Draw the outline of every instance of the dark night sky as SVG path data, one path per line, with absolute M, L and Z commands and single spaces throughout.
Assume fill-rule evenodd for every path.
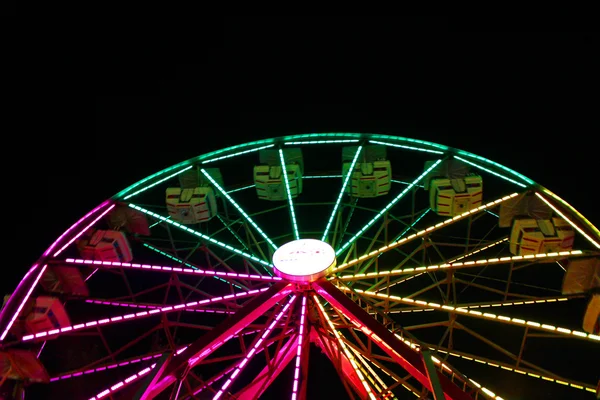
M 182 32 L 142 29 L 131 35 L 99 39 L 87 47 L 92 56 L 83 63 L 86 73 L 73 72 L 79 63 L 69 63 L 50 93 L 43 94 L 43 114 L 49 113 L 42 139 L 16 138 L 28 170 L 10 162 L 17 179 L 11 179 L 12 189 L 20 188 L 9 213 L 10 261 L 5 267 L 1 288 L 5 294 L 14 287 L 26 269 L 60 233 L 88 210 L 126 186 L 175 162 L 232 144 L 292 133 L 340 131 L 386 133 L 428 140 L 467 150 L 511 167 L 561 195 L 598 226 L 600 214 L 596 207 L 598 159 L 598 95 L 600 87 L 600 66 L 596 54 L 600 44 L 599 33 L 571 32 L 541 32 L 525 33 L 464 31 L 446 17 L 297 17 L 232 17 Z M 23 185 L 36 180 L 31 190 Z

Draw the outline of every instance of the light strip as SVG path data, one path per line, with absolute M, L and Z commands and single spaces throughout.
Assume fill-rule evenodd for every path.
M 170 224 L 221 247 L 228 250 L 233 252 L 239 255 L 250 259 L 270 267 L 271 265 L 267 262 L 253 255 L 244 252 L 231 246 L 224 243 L 213 238 L 203 234 L 188 227 L 183 224 L 170 220 L 165 217 L 141 207 L 131 203 L 129 203 L 129 207 L 133 208 L 146 214 Z
M 271 332 L 284 314 L 293 303 L 296 299 L 295 293 L 267 328 L 262 335 L 254 344 L 251 349 L 246 355 L 242 361 L 235 367 L 235 369 L 231 375 L 224 383 L 219 391 L 215 395 L 212 400 L 218 400 L 222 396 L 224 392 L 231 384 L 244 367 L 258 350 L 263 343 L 265 339 L 269 336 Z
M 154 359 L 162 357 L 164 353 L 159 353 L 157 354 L 143 357 L 117 363 L 106 365 L 99 367 L 77 372 L 69 373 L 50 378 L 50 382 L 68 379 L 103 371 L 134 364 L 140 362 Z
M 86 299 L 85 302 L 90 304 L 109 305 L 114 306 L 134 308 L 149 309 L 155 309 L 164 307 L 164 305 L 139 304 L 133 303 L 121 302 L 117 302 L 106 300 L 100 300 Z M 207 309 L 187 308 L 183 308 L 182 311 L 197 312 L 201 313 L 224 314 L 235 314 L 235 311 L 231 310 Z
M 357 139 L 351 139 L 349 140 L 328 140 L 306 141 L 298 141 L 286 142 L 283 144 L 288 145 L 304 145 L 321 144 L 325 144 L 346 143 L 355 143 L 360 141 Z
M 540 198 L 542 200 L 553 210 L 566 221 L 581 234 L 591 243 L 597 248 L 600 249 L 600 244 L 594 240 L 586 233 L 574 223 L 559 210 L 546 199 L 541 195 L 537 192 L 536 191 L 536 196 Z
M 4 339 L 8 333 L 14 322 L 22 310 L 25 304 L 29 298 L 35 287 L 44 273 L 48 265 L 44 265 L 40 271 L 37 277 L 22 300 L 19 306 L 9 322 L 6 327 L 0 338 L 0 341 L 4 340 Z M 32 272 L 37 268 L 37 264 L 29 270 Z
M 421 148 L 410 146 L 394 144 L 383 142 L 371 140 L 368 141 L 371 143 L 378 144 L 388 146 L 407 149 L 410 150 L 422 151 L 425 152 L 437 154 L 444 154 L 444 153 L 440 151 Z
M 429 167 L 429 168 L 418 177 L 387 205 L 372 219 L 362 228 L 349 240 L 335 252 L 337 256 L 346 249 L 359 237 L 381 217 L 401 199 L 409 192 L 409 190 L 424 178 L 425 178 L 427 174 L 437 166 L 443 160 L 438 160 Z
M 329 326 L 331 330 L 334 334 L 337 340 L 339 348 L 340 347 L 348 359 L 361 382 L 366 390 L 370 399 L 373 400 L 377 400 L 364 376 L 360 370 L 352 353 L 348 349 L 345 343 L 342 339 L 339 332 L 335 328 L 333 324 L 322 305 L 315 294 L 313 294 L 313 298 L 320 309 Z
M 280 281 L 282 278 L 275 276 L 264 276 L 252 274 L 245 274 L 207 270 L 184 268 L 134 263 L 107 261 L 91 260 L 67 258 L 65 262 L 69 264 L 74 264 L 93 265 L 107 267 L 117 267 L 127 269 L 149 270 L 166 272 L 170 273 L 175 272 L 182 274 L 226 277 L 252 280 L 275 281 Z
M 57 257 L 60 253 L 72 243 L 76 240 L 106 214 L 116 206 L 117 205 L 113 204 L 104 211 L 97 217 L 87 226 L 71 239 L 60 249 L 53 255 L 53 257 Z
M 493 165 L 507 172 L 520 178 L 525 182 L 531 185 L 533 185 L 535 182 L 523 175 L 504 166 L 495 162 L 480 156 L 475 155 L 464 151 L 458 151 L 458 154 L 462 155 L 482 161 Z
M 362 255 L 360 257 L 339 265 L 333 272 L 338 272 L 367 259 L 375 256 L 380 253 L 396 247 L 407 242 L 436 230 L 459 220 L 463 219 L 480 211 L 497 205 L 506 200 L 516 197 L 519 193 L 515 193 L 501 198 L 448 219 L 442 222 L 427 228 L 423 230 L 382 247 L 367 254 Z
M 95 396 L 92 397 L 88 400 L 99 400 L 111 394 L 142 377 L 156 367 L 156 363 L 150 366 L 123 380 L 99 393 Z
M 86 214 L 68 229 L 59 236 L 59 237 L 43 254 L 44 257 L 49 255 L 56 245 L 61 242 L 64 237 L 81 224 L 89 217 L 95 213 L 102 208 L 111 203 L 109 201 L 105 201 L 91 211 Z
M 244 190 L 252 188 L 256 187 L 255 186 L 254 184 L 246 186 L 239 188 L 230 190 L 226 193 L 233 193 Z
M 207 160 L 203 161 L 202 164 L 206 164 L 212 162 L 224 159 L 230 158 L 241 155 L 253 152 L 272 147 L 275 145 L 273 144 L 269 144 L 271 145 L 267 145 L 256 148 L 251 149 L 235 153 L 228 155 L 222 156 Z
M 260 293 L 269 289 L 269 287 L 255 290 L 222 296 L 186 303 L 177 304 L 141 312 L 90 321 L 74 325 L 28 335 L 22 337 L 23 342 L 31 340 L 35 338 L 46 337 L 55 335 L 62 333 L 79 330 L 95 326 L 105 325 L 115 323 L 123 322 L 159 314 L 171 312 L 176 312 L 187 307 L 194 307 L 200 305 L 241 298 Z
M 484 313 L 467 308 L 457 307 L 419 300 L 415 300 L 411 298 L 390 295 L 386 295 L 370 291 L 365 291 L 358 289 L 351 289 L 343 287 L 337 287 L 341 290 L 347 292 L 354 291 L 380 299 L 385 299 L 426 308 L 429 307 L 441 311 L 446 311 L 477 318 L 503 322 L 536 329 L 549 331 L 558 334 L 576 337 L 594 342 L 600 342 L 600 336 L 595 335 L 582 332 L 526 320 L 488 313 Z
M 303 179 L 317 179 L 334 178 L 341 178 L 344 176 L 342 175 L 315 175 L 311 176 L 303 176 Z
M 238 204 L 216 181 L 205 169 L 201 169 L 201 171 L 204 175 L 221 193 L 242 215 L 259 233 L 271 246 L 276 251 L 277 247 L 273 242 L 266 234 Z
M 393 393 L 389 390 L 387 385 L 379 376 L 370 366 L 363 355 L 359 352 L 353 347 L 349 346 L 349 349 L 356 355 L 358 359 L 367 370 L 369 372 L 370 372 L 381 386 L 382 388 L 382 392 L 386 391 L 382 399 L 388 399 L 392 395 L 395 400 L 397 400 Z
M 300 324 L 298 338 L 297 350 L 295 368 L 293 386 L 291 400 L 296 400 L 298 392 L 300 369 L 301 366 L 302 350 L 304 342 L 304 330 L 306 315 L 306 301 L 307 297 L 305 292 L 302 299 L 301 311 Z
M 502 239 L 501 239 L 492 243 L 481 248 L 460 256 L 454 258 L 450 261 L 448 262 L 452 263 L 471 256 L 485 250 L 502 243 L 507 241 L 510 239 L 507 237 Z
M 524 188 L 528 186 L 520 182 L 514 180 L 484 167 L 465 159 L 458 156 L 455 156 L 455 158 L 460 160 L 468 164 L 480 169 L 498 177 Z
M 443 350 L 439 349 L 435 349 L 438 352 L 450 355 L 456 357 L 475 362 L 493 367 L 499 368 L 508 371 L 517 373 L 522 375 L 526 375 L 535 378 L 542 379 L 542 380 L 556 383 L 578 389 L 583 390 L 590 391 L 593 393 L 597 392 L 595 388 L 591 386 L 585 386 L 573 383 L 567 382 L 547 376 L 521 370 L 507 366 L 498 364 L 480 359 Z M 432 350 L 435 348 L 431 347 Z
M 162 255 L 179 263 L 183 265 L 185 265 L 195 270 L 199 268 L 195 266 L 161 250 L 150 245 L 146 243 L 142 243 L 144 247 L 146 247 Z M 231 282 L 217 276 L 212 277 L 214 278 L 225 283 L 232 285 L 237 288 L 241 290 L 246 289 L 241 286 L 237 284 Z
M 347 174 L 344 180 L 339 194 L 325 229 L 323 233 L 321 241 L 325 241 L 330 228 L 334 218 L 337 210 L 340 204 L 344 194 L 347 186 L 350 179 L 354 173 L 354 168 L 360 154 L 362 150 L 363 146 L 358 146 L 358 148 L 351 163 Z
M 559 297 L 557 298 L 538 299 L 534 300 L 512 301 L 491 303 L 481 304 L 465 304 L 455 306 L 458 308 L 465 308 L 469 309 L 480 308 L 497 307 L 501 307 L 536 304 L 549 303 L 571 300 L 569 298 L 563 297 Z M 389 311 L 390 314 L 397 313 L 409 313 L 414 312 L 433 311 L 435 310 L 431 308 L 427 309 L 420 308 L 416 309 L 412 309 L 393 311 Z
M 290 213 L 293 227 L 294 231 L 295 239 L 297 240 L 300 238 L 299 235 L 296 218 L 294 208 L 293 202 L 290 190 L 289 181 L 283 151 L 282 149 L 279 149 L 279 153 L 282 170 L 282 174 L 285 182 L 287 197 L 289 204 Z
M 406 185 L 410 185 L 410 182 L 408 182 L 397 180 L 392 179 L 391 182 L 394 183 L 402 184 Z M 424 185 L 418 185 L 418 184 L 414 186 L 417 187 L 424 188 Z
M 187 170 L 188 170 L 194 166 L 192 165 L 189 166 L 179 171 L 159 180 L 124 197 L 123 200 L 126 200 L 132 197 L 153 187 L 169 179 L 178 175 Z
M 517 261 L 529 261 L 544 258 L 561 257 L 581 255 L 586 256 L 581 250 L 568 251 L 545 253 L 531 254 L 523 256 L 510 256 L 497 258 L 483 259 L 475 261 L 455 262 L 445 263 L 445 264 L 406 268 L 388 271 L 380 271 L 339 276 L 337 279 L 342 280 L 355 280 L 367 278 L 378 278 L 390 276 L 409 274 L 419 272 L 430 271 L 444 269 L 452 269 L 474 267 L 496 264 L 502 264 Z
M 545 188 L 542 188 L 543 192 L 552 197 L 556 200 L 561 203 L 566 207 L 568 208 L 583 221 L 584 221 L 597 236 L 600 236 L 600 230 L 599 230 L 588 220 L 572 206 L 564 200 L 549 190 Z

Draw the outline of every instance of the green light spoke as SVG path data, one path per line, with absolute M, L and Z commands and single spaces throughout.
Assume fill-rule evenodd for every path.
M 180 264 L 196 270 L 199 268 L 187 262 L 161 250 L 153 246 L 143 242 L 143 246 L 160 254 Z M 213 278 L 228 284 L 230 284 L 235 287 L 244 290 L 249 289 L 233 283 L 217 276 L 213 276 Z
M 160 221 L 158 221 L 153 224 L 149 226 L 149 230 L 150 229 L 156 226 L 162 222 L 163 221 L 158 220 Z M 172 217 L 169 217 L 171 216 L 167 217 L 169 219 Z
M 267 235 L 238 204 L 216 181 L 205 169 L 201 169 L 201 171 L 204 175 L 211 183 L 215 187 L 219 190 L 224 197 L 239 211 L 242 215 L 259 233 L 271 246 L 276 251 L 277 247 Z
M 477 164 L 458 156 L 455 156 L 455 158 L 475 167 L 485 171 L 498 177 L 515 184 L 524 188 L 527 186 L 522 183 L 514 180 L 496 172 Z
M 255 186 L 253 183 L 252 185 L 250 185 L 235 189 L 233 189 L 227 192 L 228 193 L 230 194 L 236 192 L 252 188 L 256 187 Z
M 289 182 L 285 160 L 282 149 L 279 149 L 279 153 L 283 176 L 284 178 L 286 189 L 287 198 L 289 203 L 289 207 L 293 228 L 296 241 L 299 239 L 299 235 L 296 218 L 294 208 L 293 202 L 290 189 Z
M 271 267 L 269 263 L 253 255 L 244 252 L 231 246 L 224 243 L 185 226 L 185 225 L 168 219 L 168 218 L 143 208 L 131 203 L 128 206 L 150 216 L 172 225 L 184 231 L 186 231 L 194 235 L 219 246 L 225 249 L 233 252 L 239 255 L 252 260 L 258 262 L 263 265 Z
M 394 242 L 399 240 L 408 232 L 412 229 L 413 229 L 416 224 L 432 209 L 428 208 L 417 218 L 417 219 L 400 234 L 393 240 Z
M 443 160 L 439 159 L 434 163 L 424 172 L 418 177 L 409 185 L 385 207 L 372 219 L 362 228 L 349 240 L 335 252 L 337 256 L 350 246 L 355 241 L 369 228 L 391 208 L 400 200 L 432 170 Z
M 205 164 L 224 159 L 230 158 L 241 155 L 246 154 L 264 149 L 269 148 L 275 146 L 272 144 L 268 145 L 267 145 L 256 148 L 251 149 L 223 156 L 218 157 L 211 159 L 203 161 L 202 160 L 202 164 Z
M 392 179 L 391 182 L 393 183 L 397 183 L 406 185 L 410 185 L 412 183 L 408 182 L 397 180 Z M 424 188 L 424 185 L 414 185 L 421 188 Z
M 401 148 L 405 149 L 412 150 L 427 152 L 437 154 L 444 154 L 442 151 L 426 149 L 412 146 L 394 144 L 390 143 L 371 140 L 368 141 L 371 143 L 378 144 L 393 147 Z
M 245 250 L 249 250 L 248 246 L 246 244 L 239 236 L 230 226 L 231 225 L 227 224 L 225 220 L 219 215 L 217 215 L 217 217 L 220 221 L 233 236 L 235 237 Z
M 188 170 L 194 166 L 189 166 L 187 167 L 182 169 L 177 172 L 170 175 L 159 180 L 132 193 L 124 197 L 123 199 L 126 200 L 132 197 L 153 187 L 171 178 L 176 176 L 185 171 Z
M 362 150 L 363 146 L 359 146 L 357 150 L 351 163 L 350 167 L 342 185 L 339 195 L 333 209 L 330 217 L 328 221 L 321 240 L 325 241 L 330 228 L 336 213 L 344 194 L 349 181 L 354 172 L 354 168 L 360 154 Z
M 316 179 L 333 178 L 341 178 L 344 176 L 342 175 L 316 175 L 312 176 L 303 176 L 303 179 Z

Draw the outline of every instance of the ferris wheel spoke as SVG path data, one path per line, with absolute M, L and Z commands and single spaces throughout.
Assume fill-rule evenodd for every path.
M 278 149 L 280 162 L 282 170 L 283 179 L 285 184 L 286 194 L 286 198 L 288 202 L 289 210 L 294 237 L 296 240 L 300 239 L 295 211 L 291 192 L 290 187 L 286 164 L 283 149 Z
M 89 399 L 90 400 L 99 400 L 115 393 L 116 393 L 134 382 L 138 381 L 149 373 L 158 365 L 155 363 L 147 367 L 142 369 L 136 373 L 121 381 L 105 389 Z
M 233 252 L 243 257 L 260 263 L 266 266 L 271 267 L 270 263 L 255 256 L 240 250 L 211 237 L 207 235 L 203 234 L 184 225 L 166 218 L 163 216 L 146 209 L 130 203 L 128 206 L 145 214 L 174 226 L 195 236 L 199 237 L 226 250 Z
M 354 168 L 360 154 L 362 150 L 363 146 L 358 146 L 358 147 L 352 160 L 347 174 L 344 178 L 339 194 L 337 198 L 330 216 L 328 220 L 322 236 L 321 241 L 326 241 L 328 236 L 329 231 L 332 223 L 336 215 L 338 208 L 345 193 L 350 179 L 354 172 Z
M 153 309 L 149 311 L 142 311 L 137 313 L 133 313 L 107 318 L 85 322 L 60 328 L 23 336 L 21 340 L 23 341 L 40 340 L 42 337 L 44 341 L 49 337 L 54 337 L 67 332 L 72 332 L 86 329 L 97 326 L 110 325 L 123 322 L 126 322 L 159 314 L 172 312 L 176 312 L 187 307 L 192 307 L 200 305 L 209 304 L 226 301 L 235 298 L 242 298 L 254 295 L 269 290 L 269 288 L 265 288 L 223 296 L 213 297 L 208 299 L 181 304 L 165 306 L 157 309 Z
M 380 218 L 399 201 L 417 184 L 423 179 L 425 178 L 427 174 L 443 161 L 440 159 L 435 162 L 424 172 L 420 175 L 387 205 L 374 217 L 364 226 L 351 238 L 336 250 L 336 255 L 341 254 L 345 250 L 365 232 Z
M 519 326 L 551 333 L 589 341 L 596 343 L 600 343 L 600 336 L 556 326 L 523 319 L 490 313 L 477 311 L 477 310 L 446 305 L 403 297 L 372 292 L 368 292 L 358 289 L 353 289 L 357 292 L 377 299 L 397 301 L 399 303 L 414 305 L 423 308 L 430 308 L 444 312 L 448 312 L 454 314 L 468 316 L 474 318 L 497 322 L 504 324 Z M 344 292 L 350 290 L 343 287 L 338 288 Z
M 443 221 L 418 232 L 391 243 L 361 256 L 355 259 L 345 262 L 337 267 L 333 272 L 339 272 L 349 267 L 376 256 L 381 253 L 388 251 L 396 247 L 407 243 L 415 239 L 423 236 L 460 220 L 489 208 L 497 205 L 518 195 L 518 193 L 514 193 L 488 203 L 476 208 Z
M 258 232 L 267 242 L 274 251 L 278 248 L 273 242 L 266 234 L 254 221 L 242 208 L 216 181 L 205 169 L 201 169 L 201 171 L 207 179 L 211 182 L 213 186 L 217 188 L 220 193 L 239 211 L 248 223 L 255 228 Z

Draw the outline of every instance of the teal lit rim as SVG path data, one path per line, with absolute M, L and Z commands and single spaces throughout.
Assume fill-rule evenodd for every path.
M 251 152 L 266 148 L 271 148 L 279 144 L 283 145 L 287 142 L 292 142 L 296 145 L 303 143 L 308 144 L 327 144 L 342 141 L 353 142 L 360 140 L 386 141 L 393 145 L 401 145 L 408 150 L 419 150 L 434 153 L 442 152 L 447 155 L 454 155 L 468 160 L 470 164 L 497 175 L 494 170 L 512 176 L 511 181 L 524 188 L 531 188 L 547 194 L 551 192 L 531 179 L 511 169 L 493 161 L 466 151 L 423 140 L 390 135 L 358 133 L 312 133 L 310 134 L 298 134 L 260 140 L 237 145 L 214 151 L 195 157 L 166 168 L 139 181 L 114 195 L 111 200 L 121 201 L 133 191 L 145 183 L 149 184 L 153 181 L 164 179 L 167 174 L 176 174 L 183 168 L 189 167 L 195 164 L 201 164 L 228 158 L 241 153 Z M 552 198 L 568 209 L 600 238 L 600 231 L 568 203 L 552 193 Z

